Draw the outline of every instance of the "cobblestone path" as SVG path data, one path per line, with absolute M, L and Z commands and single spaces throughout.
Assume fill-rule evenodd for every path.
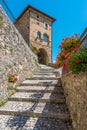
M 15 94 L 11 96 L 6 104 L 0 108 L 0 130 L 73 130 L 72 127 L 69 113 L 68 109 L 66 105 L 65 99 L 62 87 L 60 83 L 53 73 L 54 69 L 53 68 L 42 65 L 41 64 L 41 68 L 40 72 L 39 72 L 30 79 L 27 78 L 17 89 Z

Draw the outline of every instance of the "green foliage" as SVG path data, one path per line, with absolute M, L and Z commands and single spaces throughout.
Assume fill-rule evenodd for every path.
M 73 74 L 77 74 L 81 72 L 83 72 L 87 70 L 87 47 L 82 47 L 80 51 L 74 54 L 73 55 L 70 60 L 70 70 L 71 70 Z
M 8 79 L 9 82 L 16 83 L 18 79 L 16 76 L 12 75 L 10 75 Z
M 37 60 L 35 58 L 35 64 L 38 68 L 39 65 Z
M 0 15 L 0 26 L 2 26 L 4 24 L 3 19 L 2 15 L 1 17 Z
M 7 49 L 7 45 L 5 43 L 4 48 L 5 49 Z
M 12 47 L 10 49 L 12 55 L 14 51 L 14 48 Z
M 14 90 L 16 89 L 12 86 L 8 86 L 7 89 L 8 90 Z
M 9 76 L 8 82 L 9 81 L 10 82 L 14 82 L 14 80 L 13 76 Z
M 7 100 L 0 102 L 0 107 L 4 106 L 7 101 Z
M 35 114 L 34 113 L 32 117 L 34 118 L 37 118 L 37 115 Z

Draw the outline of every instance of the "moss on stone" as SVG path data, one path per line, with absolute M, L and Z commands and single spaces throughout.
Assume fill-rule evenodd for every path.
M 5 104 L 8 100 L 7 100 L 0 102 L 0 107 L 4 106 Z

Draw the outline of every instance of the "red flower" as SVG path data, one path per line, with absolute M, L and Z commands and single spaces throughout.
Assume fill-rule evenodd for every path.
M 14 77 L 14 83 L 19 79 L 16 77 Z
M 84 69 L 87 71 L 87 68 Z
M 64 56 L 62 52 L 58 55 L 63 56 Z
M 66 76 L 70 76 L 69 72 L 68 74 L 67 72 Z
M 74 47 L 70 48 L 74 51 L 77 49 Z
M 70 67 L 74 66 L 74 64 L 70 64 Z
M 76 60 L 77 65 L 78 64 L 82 61 L 78 59 L 79 60 Z
M 74 75 L 74 78 L 76 78 L 76 75 Z
M 68 36 L 65 40 L 67 40 L 65 41 L 69 40 Z
M 69 60 L 70 60 L 72 56 L 70 55 L 66 58 Z
M 65 50 L 65 54 L 66 54 L 70 51 L 67 50 Z
M 82 50 L 80 49 L 82 48 L 78 48 L 78 51 Z
M 61 47 L 61 49 L 64 45 L 64 42 L 62 42 Z

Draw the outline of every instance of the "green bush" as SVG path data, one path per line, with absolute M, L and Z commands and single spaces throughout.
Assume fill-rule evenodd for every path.
M 81 72 L 83 72 L 87 70 L 87 46 L 83 46 L 82 48 L 81 46 L 81 50 L 74 54 L 73 55 L 70 60 L 70 67 L 69 67 L 73 74 L 77 74 Z
M 2 26 L 4 24 L 3 19 L 4 18 L 0 16 L 0 26 Z
M 10 82 L 14 82 L 14 80 L 13 76 L 9 76 L 8 82 L 9 81 Z

